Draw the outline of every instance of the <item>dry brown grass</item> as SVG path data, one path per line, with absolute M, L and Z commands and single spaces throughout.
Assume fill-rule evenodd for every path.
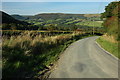
M 114 36 L 110 35 L 108 35 L 107 33 L 103 35 L 102 38 L 104 38 L 104 39 L 113 43 L 118 43 L 118 42 L 115 38 Z
M 13 46 L 12 47 L 19 43 L 20 46 L 23 47 L 23 43 L 26 41 L 30 42 L 30 45 L 33 46 L 38 42 L 52 44 L 50 43 L 55 44 L 60 43 L 62 41 L 69 39 L 74 36 L 77 35 L 81 34 L 82 33 L 77 33 L 67 34 L 52 36 L 48 36 L 42 37 L 42 35 L 39 35 L 41 34 L 34 36 L 34 34 L 35 33 L 28 31 L 25 32 L 18 36 L 12 36 L 8 39 L 9 38 L 5 37 L 2 38 L 3 44 L 1 45 L 5 46 L 5 45 L 9 46 Z M 34 37 L 33 39 L 33 35 Z

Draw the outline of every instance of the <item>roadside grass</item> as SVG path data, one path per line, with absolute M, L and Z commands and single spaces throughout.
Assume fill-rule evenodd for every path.
M 34 33 L 32 33 L 28 31 L 29 32 L 25 32 L 20 35 L 8 37 L 3 36 L 2 41 L 3 41 L 2 46 L 2 61 L 3 59 L 2 67 L 3 65 L 2 69 L 3 73 L 2 72 L 3 78 L 10 78 L 14 77 L 19 78 L 31 77 L 35 77 L 42 74 L 45 69 L 49 70 L 49 69 L 58 58 L 61 52 L 65 50 L 69 45 L 70 44 L 75 41 L 81 39 L 81 38 L 91 36 L 88 34 L 75 33 L 63 34 L 52 36 L 46 36 L 38 35 L 34 35 Z
M 106 39 L 102 36 L 100 37 L 96 40 L 101 46 L 102 47 L 109 52 L 115 56 L 119 58 L 120 58 L 118 54 L 118 43 L 115 43 L 110 41 Z

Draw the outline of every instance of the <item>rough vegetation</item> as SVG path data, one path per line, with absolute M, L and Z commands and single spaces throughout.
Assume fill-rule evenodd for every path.
M 51 36 L 47 36 L 42 34 L 39 34 L 35 32 L 26 31 L 22 33 L 21 34 L 21 35 L 6 37 L 7 36 L 3 36 L 3 42 L 2 46 L 3 50 L 2 49 L 3 61 L 3 78 L 18 78 L 33 77 L 37 76 L 38 78 L 38 75 L 42 74 L 42 71 L 46 69 L 49 70 L 49 67 L 54 64 L 52 63 L 58 59 L 58 57 L 63 50 L 71 43 L 85 36 L 87 36 L 90 34 L 77 33 L 79 32 L 75 33 L 63 34 Z

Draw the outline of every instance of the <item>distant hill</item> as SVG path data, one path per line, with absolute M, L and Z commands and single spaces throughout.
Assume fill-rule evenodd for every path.
M 12 17 L 19 20 L 24 20 L 28 18 L 20 15 L 11 15 Z
M 37 27 L 36 27 L 31 24 L 24 21 L 21 21 L 14 18 L 8 14 L 4 12 L 0 11 L 0 17 L 2 17 L 2 30 L 36 30 L 39 28 Z
M 8 14 L 4 12 L 0 11 L 0 17 L 2 17 L 2 24 L 9 24 L 13 23 L 18 24 L 29 24 L 27 22 L 21 21 L 18 20 L 14 18 Z
M 100 17 L 102 15 L 100 14 L 84 14 L 84 17 Z
M 12 15 L 12 17 L 16 18 L 14 19 L 23 20 L 34 19 L 38 19 L 49 20 L 53 20 L 61 18 L 62 19 L 76 18 L 78 18 L 85 19 L 89 17 L 100 17 L 100 14 L 71 14 L 57 13 L 41 13 L 43 14 L 39 14 L 32 16 L 28 16 L 16 15 Z
M 45 20 L 48 19 L 55 19 L 62 18 L 66 19 L 71 18 L 82 18 L 82 19 L 87 17 L 82 16 L 84 15 L 82 14 L 70 14 L 56 13 L 45 13 L 43 14 L 38 14 L 33 17 L 36 18 L 41 18 Z
M 27 15 L 26 16 L 24 15 L 10 15 L 4 12 L 0 12 L 3 14 L 1 15 L 3 19 L 1 20 L 3 20 L 2 23 L 6 25 L 3 25 L 2 29 L 9 30 L 35 30 L 48 30 L 52 28 L 52 30 L 71 30 L 75 29 L 74 30 L 78 28 L 85 27 L 83 28 L 91 27 L 91 25 L 87 23 L 90 23 L 92 23 L 92 20 L 99 21 L 101 20 L 99 20 L 100 18 L 100 14 L 72 14 L 56 13 L 47 13 L 39 14 L 31 16 Z M 96 25 L 96 27 L 100 27 L 98 26 Z M 98 23 L 99 25 L 99 22 L 95 22 Z M 85 22 L 87 21 L 87 22 L 86 24 Z

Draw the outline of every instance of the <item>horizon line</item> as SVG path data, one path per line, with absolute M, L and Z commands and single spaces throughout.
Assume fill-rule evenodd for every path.
M 20 13 L 16 14 L 18 13 L 13 14 L 15 13 L 11 14 L 5 11 L 1 10 L 0 11 L 1 11 L 10 15 L 18 15 L 29 16 L 33 16 L 41 14 L 102 14 L 100 13 L 68 13 L 60 12 L 62 13 L 56 12 L 52 12 L 54 13 L 50 12 L 51 13 L 47 12 L 40 13 L 34 14 L 30 14 L 32 15 L 28 14 L 18 14 Z
M 29 16 L 33 16 L 43 14 L 76 14 L 77 16 L 78 13 L 48 13 L 50 12 L 46 13 L 40 13 L 31 15 L 27 14 L 29 15 L 25 14 L 9 14 L 12 15 L 18 15 Z M 84 13 L 85 14 L 102 14 L 100 13 Z M 84 14 L 83 13 L 79 13 L 80 14 Z

